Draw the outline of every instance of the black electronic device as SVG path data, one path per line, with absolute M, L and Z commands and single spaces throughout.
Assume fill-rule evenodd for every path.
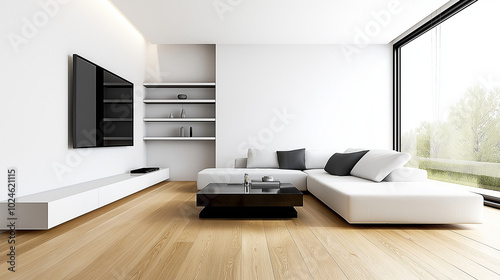
M 122 78 L 86 59 L 74 54 L 73 57 L 72 124 L 72 136 L 73 148 L 105 147 L 116 146 L 133 146 L 133 83 Z
M 151 172 L 159 170 L 159 167 L 146 167 L 142 168 L 136 169 L 130 171 L 131 174 L 142 174 Z

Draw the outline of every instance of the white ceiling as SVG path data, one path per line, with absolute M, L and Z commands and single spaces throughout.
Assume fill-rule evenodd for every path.
M 369 44 L 386 44 L 449 1 L 450 0 L 139 0 L 110 0 L 151 43 L 160 44 L 344 44 L 371 43 Z

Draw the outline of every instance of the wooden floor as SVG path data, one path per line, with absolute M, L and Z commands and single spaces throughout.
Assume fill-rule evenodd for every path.
M 52 229 L 47 231 L 18 231 L 16 245 L 16 273 L 9 272 L 6 260 L 9 246 L 7 233 L 0 234 L 0 279 L 364 279 L 500 279 L 500 211 L 485 206 L 485 223 L 479 225 L 351 226 L 311 195 L 304 196 L 304 207 L 298 208 L 299 218 L 287 220 L 240 220 L 198 219 L 199 208 L 195 207 L 196 182 L 164 182 Z

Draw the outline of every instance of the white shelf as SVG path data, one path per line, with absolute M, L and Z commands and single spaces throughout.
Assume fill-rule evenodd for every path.
M 215 105 L 216 103 L 215 95 L 211 89 L 215 90 L 216 84 L 215 82 L 201 82 L 199 83 L 143 83 L 144 87 L 149 88 L 162 88 L 166 90 L 152 91 L 153 95 L 148 98 L 146 98 L 142 101 L 146 104 L 202 104 L 199 106 L 194 106 L 193 111 L 201 112 L 197 115 L 206 115 L 208 117 L 188 118 L 146 117 L 142 120 L 153 126 L 151 123 L 164 123 L 163 125 L 173 124 L 174 123 L 201 123 L 196 125 L 198 125 L 204 128 L 212 126 L 216 122 L 216 118 L 211 116 L 213 115 L 202 113 L 212 108 L 204 105 Z M 179 141 L 183 142 L 188 141 L 214 141 L 217 139 L 213 136 L 199 137 L 182 137 L 176 136 L 172 137 L 166 136 L 153 136 L 150 135 L 142 137 L 144 141 Z M 183 88 L 187 89 L 192 88 L 196 98 L 194 99 L 174 99 L 173 91 L 168 89 L 172 89 L 179 88 Z M 145 110 L 151 112 L 151 115 L 159 116 L 164 115 L 164 111 L 159 111 L 159 107 L 153 106 L 149 107 L 147 106 Z M 159 135 L 164 133 L 157 131 L 149 133 Z M 200 134 L 211 135 L 212 133 L 207 131 Z M 206 92 L 208 88 L 209 95 L 199 95 Z M 170 93 L 166 95 L 158 95 L 158 93 Z M 158 99 L 152 99 L 154 95 Z M 195 116 L 198 114 L 194 113 Z M 167 108 L 168 106 L 163 107 Z
M 144 87 L 149 88 L 214 88 L 216 84 L 214 83 L 216 82 L 210 82 L 206 83 L 143 83 Z
M 144 118 L 144 122 L 215 122 L 215 118 Z
M 149 104 L 214 104 L 217 102 L 213 99 L 187 99 L 183 100 L 167 99 L 146 99 L 145 98 L 144 103 Z
M 87 182 L 25 196 L 19 197 L 16 200 L 15 214 L 17 225 L 16 229 L 23 230 L 46 230 L 106 205 L 165 180 L 169 179 L 169 168 L 163 168 L 159 170 L 143 174 L 132 174 L 126 173 Z M 0 220 L 7 221 L 7 211 L 0 211 Z M 7 209 L 7 201 L 1 201 L 0 204 L 1 209 Z M 5 230 L 5 225 L 0 225 L 0 229 Z
M 158 137 L 148 136 L 143 138 L 144 141 L 213 141 L 217 139 L 214 137 Z

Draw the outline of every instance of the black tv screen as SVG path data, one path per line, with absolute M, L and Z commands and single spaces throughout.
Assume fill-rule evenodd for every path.
M 78 55 L 73 54 L 73 82 L 72 115 L 73 119 L 72 124 L 72 140 L 74 148 L 104 147 L 119 146 L 133 146 L 133 83 L 124 79 Z

